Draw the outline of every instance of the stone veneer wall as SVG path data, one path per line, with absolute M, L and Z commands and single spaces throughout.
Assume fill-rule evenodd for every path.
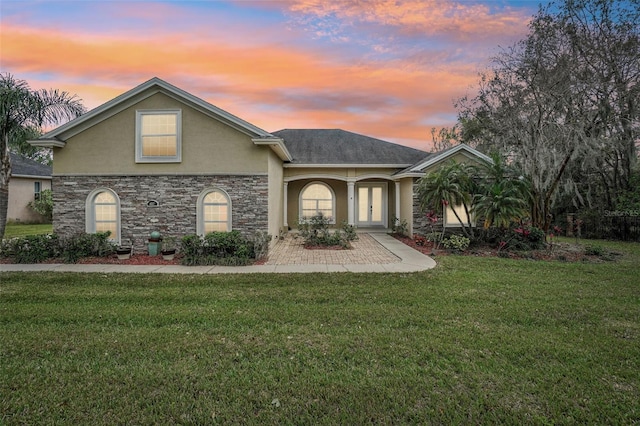
M 198 197 L 204 189 L 220 188 L 228 193 L 231 200 L 232 214 L 232 229 L 241 231 L 244 236 L 252 236 L 255 231 L 268 231 L 268 179 L 266 175 L 245 176 L 240 175 L 193 176 L 183 175 L 162 175 L 158 176 L 54 176 L 52 181 L 54 202 L 53 219 L 54 231 L 63 238 L 81 232 L 86 232 L 85 209 L 87 198 L 91 191 L 100 188 L 108 188 L 115 192 L 120 199 L 121 215 L 121 237 L 123 243 L 133 242 L 135 248 L 141 250 L 146 248 L 150 233 L 157 230 L 164 236 L 172 235 L 178 237 L 196 233 L 196 206 Z M 148 207 L 147 202 L 154 199 L 159 205 L 155 207 Z
M 413 234 L 424 235 L 431 233 L 432 229 L 436 232 L 442 232 L 442 219 L 443 221 L 442 213 L 438 214 L 438 221 L 431 226 L 430 221 L 426 216 L 429 211 L 422 211 L 420 207 L 420 202 L 417 193 L 418 184 L 416 179 L 414 179 L 413 190 Z

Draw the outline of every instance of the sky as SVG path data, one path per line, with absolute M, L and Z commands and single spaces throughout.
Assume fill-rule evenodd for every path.
M 38 0 L 0 0 L 0 71 L 28 82 L 32 89 L 53 88 L 77 95 L 90 110 L 156 76 L 269 132 L 287 128 L 338 128 L 425 150 L 431 149 L 431 129 L 452 126 L 456 121 L 455 99 L 475 94 L 480 72 L 488 68 L 491 57 L 526 36 L 528 22 L 538 9 L 539 0 L 293 0 L 217 1 L 78 0 L 70 1 Z

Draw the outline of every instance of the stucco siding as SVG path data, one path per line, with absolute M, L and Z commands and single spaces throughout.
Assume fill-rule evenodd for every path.
M 158 93 L 108 118 L 68 139 L 65 148 L 54 148 L 54 174 L 136 175 L 199 173 L 232 173 L 236 174 L 267 173 L 268 169 L 267 157 L 270 150 L 267 146 L 256 146 L 249 136 L 194 109 L 168 96 Z M 178 163 L 135 163 L 136 110 L 158 110 L 160 109 L 180 109 L 182 113 L 182 161 Z
M 283 175 L 282 162 L 274 153 L 270 153 L 269 158 L 268 189 L 269 193 L 268 200 L 268 217 L 269 215 L 268 231 L 272 238 L 272 242 L 275 242 L 281 231 L 283 226 L 283 205 L 284 201 L 283 194 Z
M 46 218 L 36 212 L 27 205 L 34 200 L 34 182 L 41 182 L 41 190 L 51 190 L 51 179 L 44 179 L 17 177 L 11 177 L 9 186 L 7 220 L 12 222 L 35 223 L 42 223 L 46 221 Z

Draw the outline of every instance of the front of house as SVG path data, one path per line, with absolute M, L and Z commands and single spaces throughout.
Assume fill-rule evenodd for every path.
M 344 222 L 363 228 L 388 229 L 394 217 L 407 221 L 410 232 L 418 232 L 423 225 L 415 193 L 415 180 L 448 159 L 487 159 L 483 155 L 463 145 L 439 154 L 425 152 L 338 129 L 287 129 L 269 133 L 162 80 L 154 78 L 30 143 L 53 148 L 54 231 L 64 237 L 80 232 L 110 231 L 116 243 L 143 246 L 152 230 L 175 236 L 216 231 L 238 230 L 249 237 L 257 231 L 265 231 L 274 237 L 296 226 L 299 219 L 322 213 L 338 226 Z

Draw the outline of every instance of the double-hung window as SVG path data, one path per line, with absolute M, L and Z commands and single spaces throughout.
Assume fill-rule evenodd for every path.
M 136 162 L 141 163 L 181 162 L 181 110 L 151 110 L 149 111 L 136 111 Z

